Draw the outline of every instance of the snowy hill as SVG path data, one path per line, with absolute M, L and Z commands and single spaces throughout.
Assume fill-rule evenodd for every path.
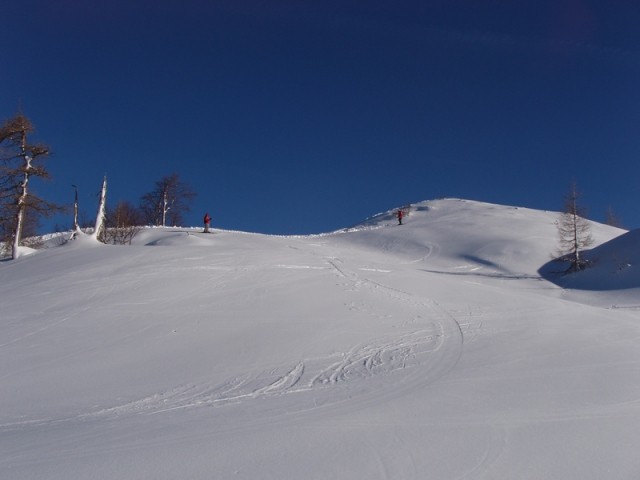
M 635 447 L 640 441 L 640 279 L 635 271 L 640 236 L 595 223 L 591 225 L 597 245 L 590 253 L 595 267 L 557 286 L 537 273 L 557 247 L 556 213 L 452 199 L 412 204 L 402 226 L 397 226 L 393 209 L 343 231 L 314 236 L 282 237 L 218 230 L 206 235 L 199 229 L 145 229 L 130 246 L 105 246 L 83 239 L 0 264 L 0 379 L 0 478 L 27 479 L 112 478 L 124 479 L 227 478 L 472 479 L 494 478 L 639 479 L 640 463 Z
M 590 267 L 574 275 L 563 276 L 557 281 L 568 288 L 590 290 L 617 290 L 634 289 L 640 286 L 640 245 L 640 230 L 634 230 L 623 234 L 587 252 L 584 257 L 590 262 Z

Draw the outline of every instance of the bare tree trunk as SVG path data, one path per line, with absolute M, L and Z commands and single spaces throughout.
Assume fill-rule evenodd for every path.
M 163 193 L 162 215 L 162 226 L 165 227 L 166 225 L 166 215 L 168 211 L 168 198 L 167 200 L 168 193 L 166 189 Z
M 21 192 L 18 201 L 18 205 L 14 230 L 14 235 L 12 249 L 12 258 L 16 260 L 19 256 L 19 247 L 21 239 L 24 221 L 24 214 L 28 192 L 27 185 L 28 187 L 29 176 L 28 172 L 25 172 L 23 180 L 20 185 Z M 30 157 L 26 156 L 27 165 L 30 167 Z
M 577 212 L 578 210 L 576 196 L 575 192 L 572 199 L 572 216 L 573 238 L 574 252 L 573 256 L 574 258 L 573 262 L 577 269 L 580 265 L 579 243 L 578 232 L 578 228 L 579 222 Z
M 98 209 L 94 231 L 92 236 L 96 239 L 99 239 L 100 233 L 105 228 L 106 204 L 107 179 L 105 175 L 103 182 Z
M 17 200 L 17 209 L 13 236 L 12 249 L 12 258 L 16 259 L 20 256 L 19 248 L 24 222 L 24 215 L 26 206 L 26 202 L 28 194 L 28 185 L 30 173 L 32 167 L 31 162 L 31 158 L 26 152 L 26 132 L 22 132 L 21 145 L 21 156 L 24 162 L 24 168 L 23 179 L 19 186 L 20 190 L 19 196 Z
M 74 207 L 74 215 L 73 228 L 74 236 L 79 231 L 78 214 L 79 207 L 78 202 L 78 191 L 77 187 L 74 185 L 72 186 L 75 188 Z

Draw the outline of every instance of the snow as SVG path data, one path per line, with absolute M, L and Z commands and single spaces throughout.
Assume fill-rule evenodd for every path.
M 556 213 L 454 199 L 414 203 L 399 227 L 392 209 L 346 230 L 315 236 L 273 236 L 218 230 L 209 235 L 196 228 L 145 228 L 130 246 L 101 245 L 85 237 L 0 264 L 0 382 L 0 478 L 26 479 L 112 478 L 125 479 L 297 478 L 402 479 L 487 479 L 492 478 L 634 479 L 640 476 L 640 348 L 640 275 L 637 271 L 640 234 L 593 223 L 592 268 L 569 277 L 552 274 L 546 265 L 557 246 Z

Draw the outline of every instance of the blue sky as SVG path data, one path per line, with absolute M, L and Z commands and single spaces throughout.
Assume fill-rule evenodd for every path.
M 20 109 L 37 125 L 36 139 L 49 144 L 55 154 L 47 161 L 53 180 L 36 186 L 39 195 L 60 203 L 72 203 L 74 183 L 79 187 L 82 212 L 93 219 L 102 175 L 108 175 L 110 205 L 124 199 L 136 204 L 158 179 L 175 172 L 198 193 L 187 223 L 199 226 L 205 210 L 212 214 L 214 227 L 273 233 L 318 233 L 348 226 L 378 212 L 411 202 L 443 197 L 454 197 L 558 211 L 571 182 L 576 180 L 591 218 L 602 222 L 610 207 L 628 228 L 639 228 L 640 92 L 640 3 L 628 1 L 545 0 L 516 2 L 443 0 L 418 2 L 362 1 L 249 1 L 233 0 L 133 1 L 25 0 L 4 5 L 0 26 L 2 46 L 0 116 L 4 121 Z M 70 226 L 69 215 L 53 220 L 61 226 Z

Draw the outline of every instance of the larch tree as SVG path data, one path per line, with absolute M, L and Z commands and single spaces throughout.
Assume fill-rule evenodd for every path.
M 565 198 L 565 203 L 564 210 L 557 224 L 559 239 L 559 256 L 570 263 L 569 272 L 573 272 L 584 269 L 586 265 L 586 261 L 581 257 L 581 251 L 593 243 L 593 239 L 589 222 L 585 219 L 586 212 L 584 208 L 579 205 L 579 201 L 580 195 L 574 182 Z
M 155 188 L 151 191 L 141 197 L 140 205 L 140 209 L 144 214 L 146 222 L 157 226 L 178 225 L 184 221 L 184 214 L 190 211 L 190 203 L 197 195 L 188 184 L 182 181 L 177 173 L 166 176 L 155 182 Z
M 37 215 L 46 215 L 61 210 L 55 204 L 45 201 L 31 193 L 29 184 L 32 177 L 49 178 L 49 174 L 42 161 L 49 155 L 49 148 L 41 144 L 30 143 L 28 137 L 35 129 L 28 118 L 20 113 L 4 123 L 0 129 L 0 195 L 1 209 L 8 234 L 8 241 L 11 245 L 12 258 L 16 259 L 19 255 L 19 248 L 26 223 L 26 215 L 27 209 Z
M 614 211 L 612 207 L 607 208 L 605 224 L 618 228 L 624 228 L 620 219 L 618 216 Z

